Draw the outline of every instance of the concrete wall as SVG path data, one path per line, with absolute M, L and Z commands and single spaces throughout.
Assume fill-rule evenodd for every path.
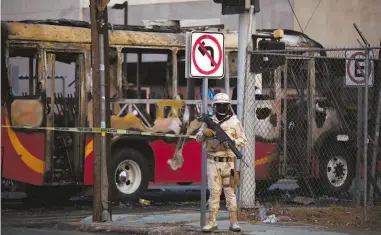
M 55 19 L 62 18 L 73 19 L 78 20 L 82 18 L 82 9 L 80 6 L 80 0 L 66 0 L 62 1 L 58 0 L 1 0 L 1 21 L 7 20 L 16 21 L 30 19 Z
M 225 24 L 225 28 L 238 30 L 238 15 L 226 16 L 221 16 L 221 4 L 216 4 L 211 0 L 187 1 L 177 0 L 173 1 L 165 0 L 158 1 L 166 3 L 140 4 L 136 6 L 136 2 L 132 1 L 129 7 L 129 24 L 134 25 L 141 25 L 143 20 L 156 20 L 171 19 L 175 20 L 184 19 L 202 19 L 221 18 L 221 23 Z M 257 16 L 257 28 L 293 28 L 293 16 L 287 1 L 271 0 L 261 1 L 261 11 Z M 117 10 L 109 9 L 109 23 L 123 24 L 123 10 Z M 84 8 L 84 19 L 89 20 L 89 8 Z M 145 0 L 141 3 L 152 2 L 158 2 Z M 113 4 L 109 4 L 111 7 Z
M 199 1 L 201 0 L 128 0 L 129 5 L 141 5 L 148 4 L 165 3 L 169 3 L 167 4 L 182 2 L 186 2 Z M 110 0 L 108 6 L 111 6 L 117 3 L 120 4 L 124 3 L 127 0 Z M 80 0 L 83 8 L 84 7 L 85 8 L 89 6 L 90 0 Z M 202 0 L 205 1 L 209 1 L 207 0 Z
M 295 12 L 304 31 L 307 35 L 321 43 L 326 47 L 348 47 L 352 46 L 357 47 L 359 46 L 357 39 L 361 39 L 352 24 L 356 23 L 372 46 L 377 46 L 380 44 L 381 36 L 380 28 L 381 20 L 381 0 L 321 0 L 321 1 L 314 14 L 313 13 L 320 0 L 294 0 Z M 295 18 L 294 21 L 294 29 L 300 31 L 300 28 Z M 312 14 L 313 15 L 307 27 L 306 26 Z

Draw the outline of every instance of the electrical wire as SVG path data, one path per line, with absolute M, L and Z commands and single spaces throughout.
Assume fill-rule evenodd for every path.
M 321 2 L 321 0 L 319 0 L 319 1 L 314 10 L 307 23 L 305 27 L 304 28 L 305 31 L 310 21 L 314 15 L 317 9 Z
M 302 28 L 298 18 L 295 13 L 290 1 L 291 0 L 288 0 L 289 5 L 293 13 L 294 17 L 295 17 L 302 32 L 303 33 L 304 33 L 303 28 Z

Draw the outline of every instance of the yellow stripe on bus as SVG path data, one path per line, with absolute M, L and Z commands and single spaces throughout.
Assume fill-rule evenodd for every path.
M 33 155 L 22 145 L 17 136 L 10 125 L 8 118 L 6 116 L 5 120 L 8 133 L 11 143 L 15 150 L 17 154 L 21 156 L 21 160 L 30 168 L 36 172 L 42 174 L 44 171 L 44 161 L 38 158 Z M 274 153 L 273 153 L 255 161 L 255 166 L 266 164 L 273 161 L 276 157 Z M 86 144 L 85 151 L 85 160 L 93 151 L 93 140 Z M 178 136 L 175 134 L 162 134 L 165 136 Z M 145 133 L 139 133 L 143 135 L 148 135 L 153 133 Z M 49 129 L 47 128 L 37 128 L 40 129 Z M 72 129 L 77 129 L 75 128 L 69 128 Z M 190 136 L 191 138 L 194 137 Z M 50 128 L 53 129 L 55 128 Z M 77 131 L 80 132 L 82 131 Z M 124 131 L 127 132 L 129 131 Z
M 34 171 L 40 174 L 43 174 L 44 170 L 44 161 L 38 158 L 29 152 L 22 144 L 18 138 L 15 132 L 9 127 L 7 127 L 7 132 L 11 143 L 17 154 L 21 156 L 21 160 L 30 168 Z M 5 121 L 7 126 L 9 126 L 9 120 L 6 116 Z
M 85 151 L 85 160 L 93 151 L 93 140 L 90 141 L 90 142 L 86 144 Z
M 275 153 L 271 153 L 273 154 L 270 154 L 266 156 L 263 158 L 256 160 L 255 163 L 256 166 L 265 164 L 271 162 L 275 159 L 276 156 Z

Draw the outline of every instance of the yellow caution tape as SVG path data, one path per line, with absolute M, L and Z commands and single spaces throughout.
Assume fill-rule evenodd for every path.
M 101 133 L 103 137 L 104 135 L 105 137 L 105 133 L 113 134 L 126 135 L 133 135 L 154 136 L 160 137 L 179 138 L 185 138 L 194 139 L 197 137 L 193 135 L 176 134 L 158 133 L 148 132 L 136 131 L 120 129 L 112 128 L 102 128 L 80 127 L 44 127 L 22 126 L 1 126 L 2 128 L 23 129 L 45 130 L 56 131 L 74 132 L 87 133 Z

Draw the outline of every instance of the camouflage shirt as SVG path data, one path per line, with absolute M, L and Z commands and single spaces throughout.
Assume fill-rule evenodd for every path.
M 198 132 L 196 136 L 196 140 L 201 143 L 206 142 L 206 148 L 207 154 L 211 156 L 226 157 L 235 157 L 234 153 L 230 150 L 228 146 L 223 143 L 221 143 L 215 138 L 207 138 L 203 133 L 204 127 L 205 129 L 207 124 L 203 123 Z M 227 121 L 222 122 L 221 127 L 226 133 L 235 143 L 237 147 L 244 147 L 247 140 L 241 124 L 236 115 L 232 115 Z M 219 123 L 219 122 L 215 115 L 211 118 L 214 122 Z

